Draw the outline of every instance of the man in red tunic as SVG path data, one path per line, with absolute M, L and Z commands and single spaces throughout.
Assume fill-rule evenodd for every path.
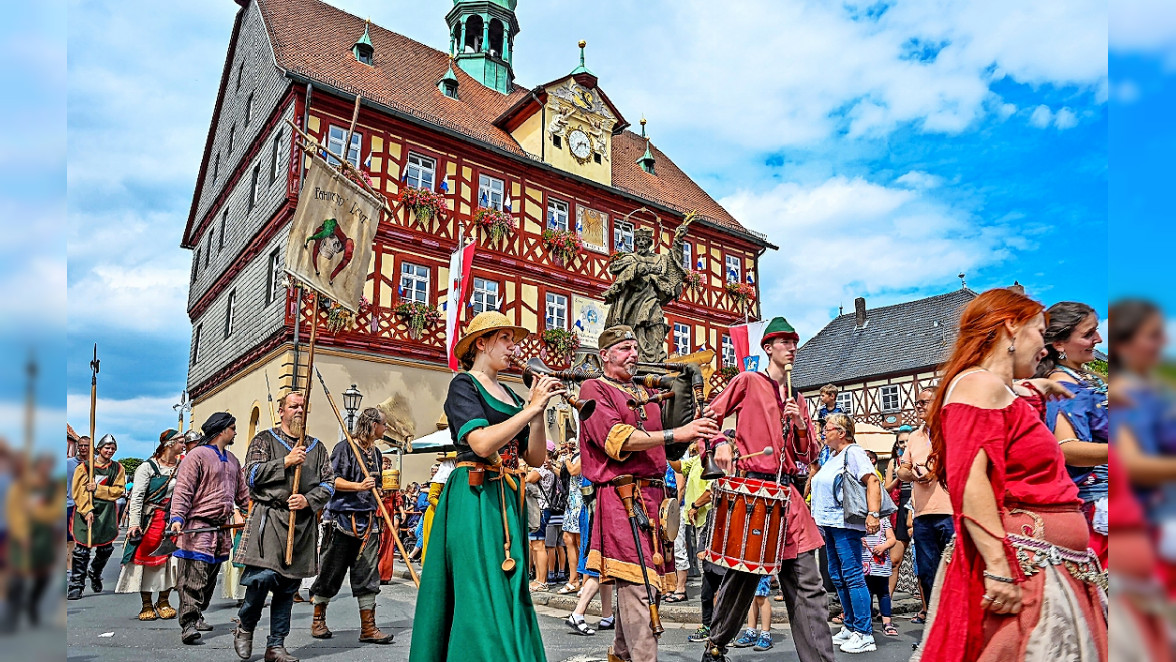
M 827 601 L 815 553 L 824 542 L 798 487 L 804 485 L 809 465 L 816 461 L 820 446 L 804 400 L 787 391 L 786 369 L 794 362 L 799 335 L 784 317 L 775 317 L 767 326 L 761 342 L 770 361 L 765 372 L 743 372 L 734 377 L 710 405 L 706 415 L 720 422 L 733 413 L 737 417 L 735 443 L 740 454 L 739 473 L 752 478 L 782 482 L 792 486 L 779 578 L 799 659 L 803 662 L 815 661 L 830 662 L 834 659 L 832 639 L 827 622 Z M 761 575 L 728 569 L 717 594 L 709 639 L 703 654 L 704 662 L 725 660 L 725 649 L 741 628 Z M 715 448 L 715 460 L 730 476 L 734 468 L 731 445 L 721 440 Z M 766 448 L 772 448 L 772 455 L 758 455 Z
M 644 583 L 645 576 L 656 591 L 669 592 L 674 576 L 672 549 L 667 549 L 659 533 L 658 511 L 665 494 L 663 479 L 667 469 L 666 442 L 689 442 L 701 437 L 710 438 L 718 433 L 718 425 L 706 417 L 672 430 L 662 430 L 660 408 L 656 402 L 633 408 L 627 404 L 630 399 L 648 397 L 648 392 L 632 383 L 638 355 L 636 336 L 628 326 L 616 326 L 606 329 L 598 339 L 604 378 L 584 381 L 579 395 L 582 400 L 596 400 L 595 414 L 581 424 L 582 474 L 597 489 L 597 516 L 593 520 L 586 566 L 600 573 L 602 582 L 617 582 L 617 617 L 614 643 L 609 652 L 609 661 L 656 662 L 658 644 L 650 623 L 649 601 Z M 627 514 L 616 485 L 636 480 L 637 488 L 635 500 L 648 516 L 650 527 L 639 529 L 641 555 Z

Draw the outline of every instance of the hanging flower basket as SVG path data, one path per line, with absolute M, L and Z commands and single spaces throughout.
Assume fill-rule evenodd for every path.
M 565 361 L 570 360 L 575 351 L 580 347 L 580 340 L 577 333 L 561 329 L 556 328 L 546 330 L 542 333 L 541 338 L 546 345 L 550 354 Z
M 407 302 L 396 305 L 394 312 L 398 317 L 406 322 L 410 335 L 414 340 L 419 339 L 425 329 L 437 323 L 441 316 L 437 309 L 427 304 L 418 302 Z
M 444 196 L 431 190 L 413 187 L 405 185 L 400 190 L 398 199 L 406 208 L 412 211 L 418 222 L 425 224 L 437 217 L 446 206 L 446 202 Z
M 484 231 L 492 242 L 498 242 L 513 233 L 516 228 L 516 223 L 514 218 L 504 211 L 491 208 L 480 208 L 476 213 L 473 220 L 478 227 Z
M 683 281 L 685 288 L 689 290 L 701 290 L 703 287 L 704 279 L 703 272 L 696 270 L 688 270 L 685 275 Z
M 558 265 L 562 266 L 571 263 L 583 250 L 583 243 L 578 234 L 570 230 L 548 230 L 543 231 L 542 240 L 543 247 L 553 258 Z
M 326 327 L 328 332 L 333 334 L 353 328 L 355 324 L 355 314 L 336 302 L 323 299 L 321 299 L 320 308 L 327 310 L 327 322 Z
M 723 286 L 726 292 L 738 306 L 743 306 L 755 300 L 755 288 L 749 284 L 734 282 L 728 282 Z

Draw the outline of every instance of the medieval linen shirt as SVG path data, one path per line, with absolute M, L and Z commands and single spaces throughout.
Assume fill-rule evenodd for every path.
M 370 490 L 358 491 L 338 491 L 333 494 L 327 507 L 329 517 L 342 531 L 359 536 L 365 536 L 369 523 L 374 524 L 378 521 L 378 503 Z M 344 441 L 337 443 L 331 454 L 331 464 L 335 476 L 351 482 L 360 483 L 364 480 L 363 468 L 357 459 L 350 443 Z M 366 451 L 356 444 L 364 458 L 364 463 L 371 476 L 379 476 L 382 459 L 380 451 L 374 447 Z
M 667 462 L 664 446 L 660 445 L 641 451 L 624 451 L 621 446 L 638 428 L 656 434 L 662 430 L 660 406 L 655 403 L 644 405 L 645 421 L 639 420 L 638 412 L 627 406 L 631 394 L 604 380 L 592 379 L 584 382 L 578 395 L 581 400 L 596 400 L 597 406 L 594 415 L 581 423 L 582 474 L 597 488 L 597 516 L 592 518 L 590 537 L 587 567 L 600 572 L 602 577 L 642 584 L 643 578 L 631 526 L 622 501 L 610 482 L 619 476 L 631 475 L 638 479 L 661 480 L 665 474 Z M 649 570 L 649 582 L 660 591 L 671 591 L 673 579 L 673 553 L 661 540 L 658 518 L 660 503 L 666 497 L 663 487 L 642 486 L 640 490 L 641 500 L 653 531 L 641 530 L 641 540 L 645 565 Z M 655 553 L 660 555 L 662 563 L 655 563 Z
M 318 574 L 318 529 L 316 513 L 322 510 L 334 492 L 334 474 L 327 448 L 316 438 L 306 436 L 306 458 L 302 466 L 298 493 L 305 496 L 309 507 L 296 512 L 292 562 L 288 566 L 284 563 L 290 511 L 286 503 L 292 494 L 292 483 L 297 466 L 285 467 L 284 458 L 298 442 L 297 438 L 287 435 L 278 427 L 257 433 L 250 443 L 246 456 L 244 476 L 254 503 L 235 561 L 243 565 L 269 569 L 289 578 L 306 578 Z
M 809 464 L 816 460 L 819 450 L 812 421 L 809 416 L 804 398 L 796 397 L 800 413 L 807 425 L 808 435 L 802 438 L 796 429 L 790 430 L 790 442 L 785 446 L 784 436 L 783 401 L 780 396 L 779 384 L 767 374 L 758 372 L 742 372 L 735 376 L 710 405 L 720 421 L 734 413 L 737 421 L 735 443 L 741 456 L 746 458 L 769 447 L 773 449 L 772 455 L 752 457 L 739 462 L 738 470 L 775 475 L 780 468 L 781 454 L 783 450 L 784 464 L 782 474 L 785 478 L 806 471 Z M 796 559 L 797 555 L 817 549 L 823 545 L 823 540 L 800 491 L 793 484 L 789 503 L 786 540 L 782 560 Z
M 96 457 L 94 465 L 94 480 L 97 489 L 92 493 L 85 489 L 90 477 L 88 463 L 84 462 L 79 463 L 72 478 L 71 488 L 75 504 L 74 517 L 72 523 L 74 537 L 78 544 L 87 546 L 87 530 L 91 527 L 85 521 L 85 515 L 94 511 L 93 529 L 89 541 L 90 546 L 98 547 L 113 543 L 118 535 L 117 506 L 116 501 L 125 494 L 126 478 L 125 471 L 121 463 L 113 460 L 105 465 L 100 465 Z
M 239 460 L 230 452 L 222 451 L 211 443 L 197 447 L 187 454 L 177 467 L 177 476 L 170 509 L 170 522 L 180 522 L 183 528 L 206 528 L 230 523 L 236 505 L 244 509 L 248 501 L 248 491 L 243 478 Z M 232 547 L 232 531 L 225 530 L 181 535 L 176 540 L 177 551 L 172 555 L 182 558 L 210 563 L 219 563 L 228 560 Z

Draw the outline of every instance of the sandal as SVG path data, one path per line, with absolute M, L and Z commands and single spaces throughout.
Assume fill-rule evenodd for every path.
M 672 604 L 686 601 L 688 599 L 686 593 L 682 592 L 674 592 L 664 598 L 663 601 L 665 603 Z
M 831 622 L 837 625 L 844 625 L 844 613 L 843 613 L 830 619 Z
M 547 591 L 550 587 L 545 583 L 537 581 L 532 581 L 529 586 L 529 590 L 532 592 L 536 592 Z
M 774 598 L 775 602 L 783 602 L 784 600 L 784 596 L 782 592 L 781 590 L 781 592 L 777 592 Z
M 571 614 L 565 621 L 570 628 L 579 635 L 586 636 L 591 636 L 597 632 L 587 625 L 585 621 L 581 619 L 577 620 Z
M 927 616 L 927 611 L 920 611 L 916 616 L 911 619 L 911 622 L 915 624 L 925 624 Z
M 886 636 L 895 637 L 899 635 L 897 628 L 892 624 L 888 624 L 884 626 L 883 634 Z
M 160 619 L 167 620 L 173 619 L 177 616 L 177 612 L 168 602 L 160 601 L 155 604 L 155 609 Z
M 152 606 L 144 606 L 138 616 L 138 621 L 152 621 L 157 619 L 158 617 L 157 613 Z
M 565 595 L 578 592 L 580 590 L 580 586 L 578 582 L 568 582 L 561 588 L 557 592 L 558 594 Z

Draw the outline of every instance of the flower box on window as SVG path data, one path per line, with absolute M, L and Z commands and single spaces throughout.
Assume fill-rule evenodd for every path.
M 570 264 L 583 250 L 583 243 L 578 234 L 571 230 L 556 230 L 548 229 L 543 232 L 542 241 L 544 249 L 550 254 L 559 266 Z
M 355 314 L 336 302 L 324 298 L 320 298 L 320 308 L 327 312 L 326 330 L 331 334 L 335 334 L 341 331 L 350 330 L 355 324 Z
M 398 198 L 401 203 L 408 209 L 412 211 L 418 222 L 425 224 L 437 217 L 447 204 L 442 194 L 426 189 L 410 187 L 406 185 L 401 187 Z
M 565 362 L 569 360 L 580 345 L 580 340 L 577 333 L 557 328 L 545 330 L 541 335 L 541 339 L 545 344 L 550 354 L 561 359 Z
M 704 276 L 702 272 L 697 270 L 688 270 L 685 275 L 683 281 L 684 285 L 687 290 L 700 290 L 703 288 Z
M 405 302 L 397 305 L 392 312 L 407 323 L 410 336 L 415 340 L 420 338 L 425 329 L 437 323 L 440 319 L 440 313 L 436 308 L 425 303 L 417 302 Z
M 492 208 L 480 208 L 476 213 L 473 220 L 478 227 L 486 233 L 492 242 L 498 242 L 513 233 L 516 228 L 516 221 L 509 213 Z
M 743 306 L 755 300 L 756 295 L 755 288 L 750 284 L 734 282 L 727 282 L 723 288 L 726 292 L 738 306 Z

